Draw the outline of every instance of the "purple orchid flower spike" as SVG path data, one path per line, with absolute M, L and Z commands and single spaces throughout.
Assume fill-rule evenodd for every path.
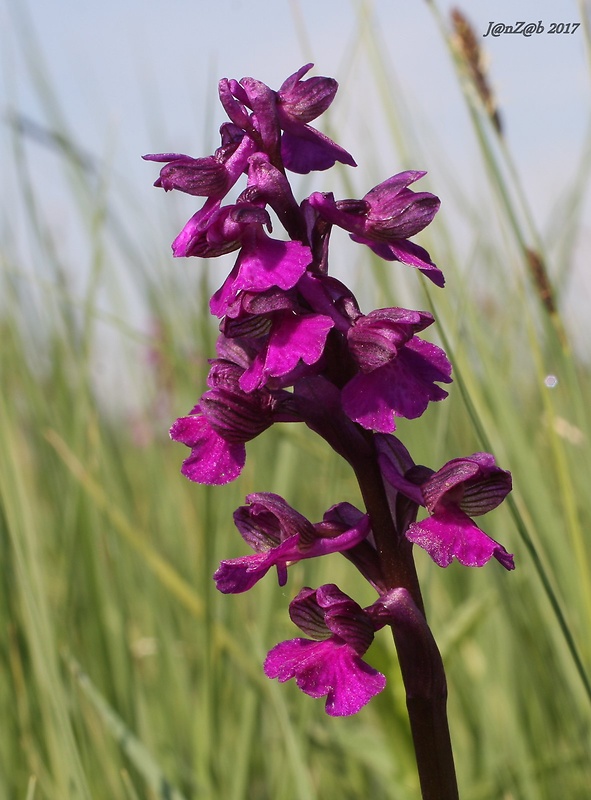
M 190 448 L 181 470 L 191 481 L 222 485 L 238 477 L 245 464 L 247 443 L 277 422 L 303 422 L 352 467 L 367 513 L 345 502 L 334 505 L 314 525 L 279 496 L 268 492 L 251 493 L 233 516 L 237 529 L 255 553 L 222 561 L 213 578 L 222 593 L 244 593 L 274 568 L 281 587 L 286 584 L 290 564 L 337 552 L 347 558 L 379 597 L 364 609 L 332 583 L 302 590 L 290 604 L 290 617 L 306 636 L 277 644 L 266 656 L 265 674 L 282 682 L 294 678 L 299 689 L 315 698 L 326 697 L 326 712 L 334 717 L 356 713 L 385 686 L 385 678 L 363 660 L 377 630 L 390 626 L 407 695 L 407 705 L 423 798 L 458 799 L 446 710 L 447 689 L 441 657 L 428 625 L 413 554 L 417 543 L 442 567 L 455 559 L 468 566 L 482 566 L 494 557 L 508 570 L 514 569 L 513 556 L 475 524 L 472 519 L 497 507 L 511 489 L 511 476 L 486 452 L 450 461 L 437 472 L 417 464 L 394 433 L 398 418 L 414 419 L 448 395 L 443 386 L 451 382 L 451 366 L 443 350 L 418 336 L 435 321 L 430 313 L 395 307 L 362 312 L 353 292 L 329 273 L 329 244 L 334 225 L 384 259 L 416 268 L 441 288 L 445 278 L 426 250 L 410 240 L 432 222 L 441 202 L 435 195 L 409 188 L 426 173 L 419 171 L 399 172 L 371 189 L 362 199 L 336 200 L 331 193 L 315 192 L 300 201 L 294 196 L 288 174 L 328 169 L 338 162 L 356 166 L 350 154 L 310 124 L 330 107 L 339 86 L 333 78 L 307 76 L 312 64 L 306 64 L 286 79 L 276 91 L 253 77 L 220 80 L 219 98 L 230 121 L 220 127 L 221 143 L 213 155 L 200 158 L 169 152 L 144 157 L 162 164 L 156 186 L 206 198 L 173 241 L 173 256 L 210 258 L 237 252 L 234 267 L 210 300 L 210 311 L 218 320 L 217 358 L 211 361 L 207 388 L 191 412 L 175 421 L 169 435 Z M 420 508 L 426 508 L 427 517 L 417 521 Z
M 292 678 L 303 692 L 314 698 L 326 697 L 326 712 L 333 717 L 355 714 L 385 687 L 386 678 L 361 659 L 373 641 L 375 627 L 370 616 L 356 603 L 333 584 L 327 584 L 316 589 L 304 588 L 290 604 L 290 618 L 311 639 L 299 638 L 279 643 L 268 653 L 264 666 L 266 676 L 284 682 Z
M 309 197 L 309 203 L 329 222 L 348 231 L 354 241 L 368 246 L 378 255 L 386 260 L 395 260 L 417 268 L 438 286 L 444 286 L 443 274 L 432 261 L 427 251 L 408 240 L 431 222 L 440 205 L 439 198 L 427 192 L 417 193 L 407 187 L 427 173 L 418 171 L 407 171 L 393 176 L 372 189 L 360 200 L 335 201 L 333 195 L 316 192 Z
M 287 568 L 289 564 L 302 560 L 350 549 L 366 538 L 370 530 L 368 517 L 346 503 L 337 504 L 326 512 L 322 522 L 314 525 L 290 506 L 283 498 L 271 493 L 257 493 L 246 496 L 249 505 L 240 507 L 234 514 L 234 521 L 244 540 L 255 550 L 256 554 L 223 561 L 214 576 L 217 588 L 224 593 L 241 593 L 253 587 L 274 565 L 277 570 L 279 585 L 283 586 L 287 581 Z M 356 520 L 352 525 L 343 524 L 343 517 Z
M 454 557 L 465 566 L 481 567 L 494 557 L 508 570 L 514 569 L 514 558 L 503 546 L 490 537 L 475 524 L 470 517 L 484 514 L 500 505 L 512 488 L 511 474 L 497 466 L 493 456 L 487 453 L 476 453 L 468 457 L 452 459 L 418 486 L 399 474 L 390 460 L 382 455 L 380 461 L 383 473 L 387 480 L 400 491 L 427 508 L 430 516 L 423 520 L 411 523 L 405 533 L 407 539 L 425 549 L 438 565 L 444 567 L 448 566 Z
M 345 386 L 342 394 L 343 408 L 350 418 L 365 428 L 383 433 L 395 431 L 395 417 L 417 418 L 425 411 L 430 401 L 439 401 L 447 396 L 447 392 L 435 384 L 435 382 L 451 383 L 451 365 L 440 348 L 417 337 L 415 333 L 433 323 L 433 317 L 429 313 L 396 308 L 374 310 L 365 316 L 360 316 L 350 328 L 347 336 L 350 351 L 361 369 Z

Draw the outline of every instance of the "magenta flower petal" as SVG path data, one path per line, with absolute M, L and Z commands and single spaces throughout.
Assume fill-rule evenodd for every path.
M 312 260 L 311 250 L 299 242 L 274 240 L 260 231 L 256 237 L 251 237 L 245 241 L 232 271 L 222 286 L 211 298 L 210 307 L 211 313 L 221 318 L 227 313 L 228 307 L 239 291 L 254 292 L 263 292 L 273 287 L 287 290 L 294 287 Z
M 347 331 L 347 338 L 350 351 L 364 373 L 370 372 L 395 359 L 404 346 L 412 340 L 414 335 L 434 322 L 433 316 L 427 312 L 416 311 L 395 307 L 374 310 L 367 315 L 359 315 Z
M 245 592 L 254 586 L 273 566 L 277 566 L 278 570 L 279 585 L 283 586 L 287 581 L 287 563 L 298 557 L 297 542 L 297 537 L 292 537 L 280 545 L 268 551 L 222 561 L 214 576 L 216 587 L 220 592 L 228 594 Z
M 385 687 L 386 679 L 383 675 L 365 663 L 347 643 L 330 639 L 319 642 L 300 638 L 279 643 L 269 652 L 264 665 L 265 674 L 270 678 L 277 678 L 282 683 L 294 677 L 299 688 L 305 693 L 314 698 L 326 696 L 326 712 L 332 716 L 345 716 L 355 714 Z
M 224 593 L 241 593 L 253 587 L 273 566 L 277 567 L 279 582 L 281 586 L 287 582 L 287 565 L 302 560 L 345 551 L 354 547 L 366 538 L 370 531 L 368 516 L 346 503 L 338 504 L 327 511 L 322 522 L 314 525 L 288 505 L 284 499 L 271 493 L 260 493 L 247 496 L 250 505 L 241 507 L 234 513 L 234 521 L 246 542 L 256 550 L 256 554 L 223 561 L 214 576 L 217 588 Z M 312 600 L 316 603 L 316 594 Z
M 220 200 L 215 198 L 208 198 L 201 209 L 194 214 L 185 224 L 172 243 L 172 249 L 174 257 L 187 257 L 194 254 L 195 250 L 201 249 L 202 243 L 206 240 L 208 228 L 213 224 L 220 214 Z M 238 238 L 233 242 L 225 242 L 223 247 L 219 248 L 219 252 L 214 252 L 213 255 L 220 255 L 238 248 L 240 242 Z
M 417 193 L 405 187 L 424 176 L 425 172 L 409 171 L 394 176 L 375 187 L 362 198 L 370 206 L 366 224 L 374 237 L 405 239 L 415 235 L 426 227 L 433 219 L 440 206 L 440 200 L 435 196 L 427 192 Z
M 241 506 L 233 513 L 234 522 L 245 542 L 257 552 L 265 552 L 292 537 L 297 536 L 309 541 L 315 536 L 313 527 L 311 522 L 287 503 L 281 496 L 268 492 L 248 494 L 246 498 L 247 505 Z
M 453 507 L 440 510 L 434 515 L 422 521 L 411 524 L 406 533 L 407 539 L 426 550 L 435 562 L 442 567 L 448 566 L 454 557 L 465 566 L 476 567 L 484 566 L 493 556 L 508 570 L 514 569 L 513 556 L 507 552 L 505 548 L 481 530 L 465 513 Z
M 286 242 L 274 239 L 261 235 L 254 241 L 245 242 L 240 257 L 240 270 L 234 286 L 235 291 L 240 290 L 260 292 L 275 286 L 285 290 L 292 289 L 312 261 L 312 255 L 309 248 L 298 242 Z
M 429 193 L 417 193 L 407 188 L 409 184 L 423 176 L 425 172 L 409 171 L 391 177 L 371 190 L 360 200 L 349 200 L 335 201 L 333 195 L 314 192 L 308 199 L 311 206 L 328 221 L 348 231 L 352 240 L 370 247 L 380 257 L 391 261 L 396 260 L 419 269 L 438 286 L 444 286 L 443 274 L 432 261 L 427 251 L 407 238 L 416 234 L 430 223 L 439 207 L 439 199 Z
M 256 134 L 256 130 L 253 124 L 250 114 L 245 106 L 247 99 L 246 94 L 240 85 L 236 81 L 223 78 L 218 82 L 218 93 L 220 101 L 230 120 L 240 129 Z
M 144 160 L 159 162 L 167 162 L 160 172 L 160 176 L 154 185 L 168 191 L 175 189 L 196 196 L 203 196 L 211 198 L 222 198 L 236 182 L 245 169 L 250 155 L 254 153 L 256 148 L 255 142 L 240 130 L 227 124 L 222 129 L 222 145 L 213 155 L 202 158 L 195 158 L 182 154 L 170 153 L 143 155 Z
M 356 166 L 354 159 L 347 151 L 319 131 L 307 125 L 294 125 L 293 125 L 283 133 L 281 141 L 281 156 L 286 169 L 299 174 L 307 174 L 312 171 L 321 171 L 329 169 L 337 162 L 343 163 L 350 166 Z
M 406 188 L 427 173 L 416 171 L 407 171 L 393 176 L 372 189 L 360 200 L 335 201 L 331 195 L 316 192 L 310 196 L 309 201 L 327 220 L 357 236 L 379 242 L 403 241 L 419 232 L 431 222 L 441 203 L 436 196 L 426 192 L 418 193 Z
M 161 169 L 160 176 L 155 185 L 169 191 L 175 189 L 196 196 L 212 196 L 221 197 L 226 193 L 228 186 L 228 176 L 224 164 L 213 156 L 197 159 L 181 154 L 153 154 L 142 157 L 146 160 L 170 162 Z
M 414 337 L 400 351 L 395 359 L 367 374 L 359 373 L 347 383 L 342 392 L 343 409 L 351 419 L 366 428 L 381 433 L 392 433 L 395 429 L 395 417 L 412 419 L 419 417 L 426 409 L 430 401 L 439 401 L 447 396 L 447 392 L 433 382 L 437 381 L 447 383 L 451 382 L 451 366 L 442 350 L 434 345 Z
M 310 122 L 325 112 L 332 102 L 339 86 L 335 79 L 320 76 L 302 80 L 301 79 L 311 68 L 314 64 L 310 63 L 300 68 L 297 72 L 287 78 L 281 86 L 277 94 L 278 98 L 278 111 L 280 120 L 286 117 L 292 120 L 306 123 Z
M 264 386 L 269 377 L 282 377 L 293 371 L 300 361 L 308 365 L 314 365 L 322 355 L 328 333 L 334 324 L 330 318 L 319 314 L 294 315 L 289 313 L 279 315 L 274 323 L 267 345 L 254 359 L 251 366 L 245 371 L 240 380 L 240 387 L 247 392 Z
M 191 415 L 178 419 L 170 429 L 170 438 L 191 447 L 191 454 L 183 463 L 181 471 L 187 478 L 198 483 L 220 485 L 230 482 L 238 476 L 244 466 L 246 457 L 246 449 L 244 443 L 230 443 L 223 438 L 211 427 L 197 406 Z
M 277 113 L 276 94 L 272 89 L 262 82 L 251 77 L 243 77 L 239 85 L 244 92 L 246 104 L 253 110 L 253 120 L 256 120 L 256 126 L 257 132 L 262 142 L 263 149 L 270 155 L 274 155 L 280 138 L 280 130 Z M 242 94 L 235 91 L 235 96 Z
M 437 512 L 439 508 L 455 503 L 469 516 L 479 516 L 492 510 L 500 504 L 511 490 L 512 486 L 511 473 L 496 466 L 494 457 L 490 454 L 479 452 L 467 457 L 453 459 L 432 475 L 422 488 L 426 506 L 431 513 Z
M 385 677 L 360 659 L 372 642 L 375 628 L 371 616 L 334 584 L 327 584 L 315 590 L 304 588 L 290 604 L 290 617 L 302 630 L 312 636 L 312 640 L 299 638 L 280 643 L 269 652 L 264 667 L 266 675 L 271 678 L 278 678 L 282 683 L 294 677 L 299 688 L 307 694 L 315 698 L 327 696 L 326 711 L 333 716 L 353 715 L 385 687 Z
M 380 257 L 388 261 L 398 261 L 419 270 L 438 287 L 442 288 L 445 284 L 445 279 L 442 271 L 433 263 L 427 250 L 413 242 L 401 239 L 396 241 L 384 242 L 373 241 L 367 237 L 351 234 L 350 238 L 357 243 L 364 244 Z

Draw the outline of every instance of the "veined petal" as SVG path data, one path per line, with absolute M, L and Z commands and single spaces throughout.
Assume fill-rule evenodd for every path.
M 408 171 L 393 176 L 372 189 L 363 198 L 369 205 L 369 212 L 367 218 L 367 228 L 371 235 L 385 239 L 395 238 L 405 239 L 418 233 L 430 223 L 441 205 L 438 197 L 426 192 L 418 193 L 406 188 L 412 183 L 424 176 L 426 172 Z
M 240 264 L 239 271 L 234 287 L 235 292 L 239 290 L 258 292 L 266 290 L 274 286 L 287 290 L 293 288 L 308 266 L 312 261 L 312 255 L 310 249 L 299 242 L 274 240 L 261 233 L 256 239 L 245 242 L 240 255 Z
M 224 164 L 213 156 L 201 158 L 195 158 L 181 154 L 153 154 L 142 157 L 145 159 L 160 162 L 165 161 L 169 162 L 160 170 L 160 176 L 154 185 L 169 191 L 175 189 L 194 196 L 212 196 L 221 197 L 227 192 L 229 179 Z
M 286 291 L 294 287 L 313 259 L 309 248 L 296 241 L 284 241 L 272 239 L 261 231 L 256 237 L 252 237 L 245 241 L 233 269 L 220 288 L 215 292 L 210 301 L 210 312 L 220 318 L 224 316 L 240 291 L 258 293 L 277 287 Z
M 332 102 L 339 86 L 335 79 L 323 77 L 316 77 L 305 80 L 300 80 L 314 65 L 310 63 L 305 65 L 284 81 L 278 92 L 278 109 L 280 122 L 283 114 L 293 120 L 297 120 L 304 123 L 308 123 L 325 112 Z
M 449 566 L 454 557 L 465 566 L 478 567 L 482 566 L 494 557 L 508 570 L 514 569 L 513 556 L 507 552 L 505 548 L 485 533 L 465 514 L 457 508 L 451 507 L 440 511 L 425 520 L 411 524 L 406 533 L 406 538 L 426 550 L 434 561 L 441 567 Z
M 492 510 L 500 504 L 511 490 L 512 486 L 511 474 L 496 465 L 494 457 L 487 453 L 476 453 L 471 456 L 453 459 L 432 475 L 422 488 L 427 508 L 432 513 L 438 509 L 453 504 L 457 505 L 469 516 L 478 516 Z
M 193 254 L 193 250 L 199 240 L 204 238 L 208 228 L 220 213 L 220 200 L 216 198 L 209 198 L 204 204 L 202 208 L 198 211 L 189 219 L 175 239 L 172 244 L 172 249 L 174 257 L 187 257 Z M 239 246 L 239 239 L 234 243 L 230 243 L 226 246 L 229 247 L 222 252 L 229 252 Z
M 414 335 L 434 322 L 433 316 L 427 312 L 416 311 L 395 307 L 379 309 L 357 318 L 347 332 L 347 339 L 349 348 L 363 372 L 370 372 L 395 358 L 399 350 L 412 339 Z
M 432 261 L 427 251 L 415 243 L 404 239 L 386 242 L 373 241 L 364 236 L 359 236 L 352 233 L 350 237 L 353 241 L 366 245 L 381 258 L 390 261 L 398 261 L 419 270 L 436 285 L 441 288 L 445 285 L 445 279 L 443 273 Z
M 386 680 L 384 676 L 364 662 L 348 644 L 331 639 L 319 642 L 299 638 L 279 643 L 268 653 L 264 666 L 265 674 L 270 678 L 277 678 L 282 683 L 294 677 L 299 688 L 305 693 L 314 698 L 327 697 L 325 708 L 327 713 L 332 716 L 344 716 L 355 714 L 385 687 Z
M 240 386 L 244 391 L 249 392 L 265 385 L 269 377 L 277 378 L 288 374 L 294 370 L 300 361 L 308 365 L 313 365 L 321 358 L 329 330 L 335 325 L 330 318 L 317 314 L 296 315 L 289 313 L 284 313 L 275 321 L 266 347 L 255 358 L 251 366 L 245 371 L 240 380 Z
M 414 337 L 400 352 L 395 359 L 367 374 L 359 373 L 348 382 L 342 392 L 343 409 L 350 418 L 367 429 L 382 433 L 392 433 L 395 429 L 395 417 L 412 419 L 419 417 L 426 409 L 430 401 L 437 401 L 446 397 L 448 393 L 433 382 L 450 382 L 449 372 L 451 368 L 443 352 L 436 346 Z
M 248 504 L 240 507 L 234 512 L 234 522 L 245 542 L 257 552 L 266 551 L 291 537 L 297 536 L 306 540 L 317 538 L 311 523 L 277 494 L 266 492 L 248 494 L 246 500 Z
M 419 170 L 407 170 L 392 176 L 374 187 L 365 195 L 363 199 L 376 209 L 387 203 L 389 197 L 394 197 L 413 183 L 425 176 L 428 172 Z
M 277 567 L 280 586 L 286 583 L 288 565 L 302 560 L 348 550 L 354 547 L 366 538 L 370 532 L 369 517 L 348 504 L 340 504 L 326 512 L 323 522 L 314 526 L 277 495 L 270 493 L 248 495 L 252 505 L 240 507 L 234 514 L 234 521 L 246 542 L 256 550 L 256 554 L 223 561 L 214 576 L 218 590 L 227 593 L 238 593 L 248 590 L 273 567 Z M 361 655 L 371 642 L 374 633 L 356 603 L 334 587 L 328 586 L 313 592 L 309 590 L 300 594 L 290 605 L 290 612 L 303 620 L 303 631 L 311 633 L 307 626 L 312 615 L 321 627 L 320 639 L 332 631 L 348 640 Z M 322 619 L 332 615 L 336 620 L 325 625 Z M 353 619 L 352 628 L 347 622 L 347 610 Z M 323 603 L 330 608 L 325 612 L 319 610 Z M 345 519 L 351 521 L 351 527 L 347 526 Z
M 221 437 L 209 424 L 203 415 L 199 412 L 177 420 L 170 429 L 170 435 L 173 440 L 181 442 L 191 447 L 191 454 L 183 463 L 181 473 L 194 482 L 205 484 L 222 485 L 235 479 L 240 473 L 245 464 L 246 452 L 244 443 L 230 443 Z
M 270 154 L 274 152 L 279 142 L 280 132 L 276 104 L 276 93 L 262 82 L 251 77 L 243 77 L 240 81 L 240 85 L 247 96 L 247 103 L 253 111 L 253 116 L 256 120 L 256 126 L 266 152 Z
M 219 98 L 222 105 L 228 116 L 237 127 L 245 130 L 253 134 L 256 133 L 251 117 L 245 105 L 247 99 L 243 89 L 236 81 L 224 78 L 219 81 L 218 88 Z

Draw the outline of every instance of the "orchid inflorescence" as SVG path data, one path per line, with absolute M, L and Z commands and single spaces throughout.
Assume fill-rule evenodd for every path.
M 511 489 L 511 477 L 487 452 L 454 459 L 436 471 L 416 464 L 395 434 L 397 417 L 419 418 L 431 401 L 440 401 L 448 394 L 439 384 L 451 383 L 451 366 L 443 350 L 418 335 L 435 321 L 431 313 L 396 307 L 362 313 L 353 292 L 328 272 L 329 235 L 335 224 L 383 259 L 416 268 L 437 286 L 444 286 L 444 277 L 425 249 L 409 240 L 431 222 L 441 203 L 434 195 L 409 188 L 426 173 L 410 170 L 390 177 L 358 200 L 335 200 L 332 193 L 315 192 L 298 204 L 286 174 L 328 169 L 336 163 L 357 166 L 349 153 L 309 124 L 329 107 L 337 90 L 337 81 L 324 77 L 303 78 L 313 65 L 305 65 L 274 91 L 256 79 L 220 80 L 219 97 L 230 121 L 221 125 L 221 145 L 213 155 L 202 158 L 170 153 L 144 156 L 163 165 L 156 186 L 207 198 L 172 243 L 174 256 L 213 257 L 238 251 L 234 268 L 210 300 L 211 313 L 220 319 L 216 358 L 210 361 L 207 389 L 190 413 L 174 422 L 169 435 L 191 449 L 181 469 L 189 480 L 219 486 L 237 478 L 246 462 L 246 443 L 278 422 L 304 422 L 352 465 L 367 509 L 365 513 L 345 501 L 329 508 L 320 522 L 311 523 L 278 495 L 266 492 L 250 494 L 233 516 L 237 529 L 255 553 L 222 562 L 213 579 L 223 593 L 244 593 L 274 567 L 281 587 L 286 583 L 290 564 L 339 551 L 355 565 L 378 593 L 375 603 L 363 609 L 334 584 L 302 589 L 289 606 L 290 617 L 306 636 L 277 644 L 266 657 L 264 673 L 281 681 L 295 678 L 300 690 L 313 697 L 326 697 L 326 711 L 333 716 L 354 714 L 385 687 L 385 677 L 362 660 L 378 629 L 391 626 L 400 658 L 406 683 L 420 684 L 429 659 L 436 665 L 438 655 L 425 616 L 412 556 L 412 544 L 422 546 L 439 566 L 448 566 L 454 557 L 465 566 L 482 566 L 494 556 L 508 571 L 514 568 L 513 556 L 478 527 L 472 518 L 496 508 Z M 244 174 L 247 184 L 234 203 L 223 205 L 223 200 Z M 282 239 L 273 237 L 272 211 L 287 234 Z M 417 522 L 419 507 L 426 509 L 426 517 Z

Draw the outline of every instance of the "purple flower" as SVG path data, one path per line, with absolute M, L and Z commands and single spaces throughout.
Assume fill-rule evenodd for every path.
M 408 240 L 426 227 L 432 220 L 440 205 L 439 198 L 429 193 L 418 193 L 406 188 L 427 173 L 416 171 L 408 171 L 393 176 L 372 189 L 360 200 L 335 201 L 333 195 L 315 192 L 308 199 L 309 203 L 329 222 L 350 232 L 352 240 L 368 246 L 381 257 L 387 260 L 396 260 L 419 269 L 438 286 L 444 286 L 443 274 L 432 262 L 426 250 Z
M 368 429 L 383 433 L 395 431 L 395 417 L 417 418 L 425 411 L 430 401 L 437 401 L 446 397 L 448 393 L 434 382 L 450 383 L 451 366 L 440 348 L 417 337 L 415 333 L 433 323 L 433 317 L 426 312 L 412 311 L 400 308 L 388 308 L 377 310 L 358 318 L 350 328 L 347 335 L 349 348 L 361 371 L 348 382 L 342 392 L 343 409 L 351 419 Z
M 307 64 L 283 82 L 277 94 L 277 110 L 279 122 L 284 132 L 281 141 L 281 156 L 286 169 L 301 174 L 306 174 L 313 170 L 325 170 L 333 166 L 337 161 L 352 166 L 357 166 L 351 155 L 325 135 L 307 124 L 321 114 L 330 106 L 338 88 L 337 80 L 323 77 L 316 77 L 302 81 L 301 79 L 313 65 Z
M 230 442 L 219 434 L 211 425 L 200 408 L 197 404 L 187 416 L 177 419 L 170 430 L 170 437 L 175 441 L 182 443 L 191 448 L 191 454 L 183 463 L 181 473 L 191 480 L 199 483 L 221 485 L 234 480 L 241 472 L 246 460 L 246 450 L 244 442 Z
M 223 360 L 214 360 L 210 371 L 208 382 L 211 388 L 203 394 L 199 402 L 187 416 L 179 418 L 170 429 L 170 438 L 191 448 L 191 454 L 183 463 L 181 471 L 190 480 L 200 483 L 221 485 L 234 480 L 240 473 L 245 463 L 246 455 L 245 443 L 253 439 L 277 421 L 299 421 L 298 417 L 284 410 L 282 402 L 290 396 L 280 391 L 259 390 L 247 395 L 237 386 L 243 370 L 237 365 Z
M 290 616 L 293 622 L 312 639 L 299 638 L 279 643 L 268 654 L 263 668 L 268 678 L 278 678 L 281 683 L 295 677 L 297 686 L 305 693 L 314 698 L 326 696 L 326 712 L 333 717 L 355 714 L 385 687 L 385 677 L 361 659 L 373 640 L 375 630 L 371 616 L 333 584 L 327 584 L 315 590 L 304 588 L 290 604 Z
M 327 110 L 334 98 L 338 89 L 338 84 L 335 79 L 320 76 L 302 80 L 303 76 L 312 68 L 313 64 L 309 62 L 284 81 L 277 93 L 278 114 L 284 128 L 286 121 L 304 123 L 308 123 L 315 119 Z
M 261 230 L 265 226 L 271 229 L 271 222 L 268 212 L 260 206 L 249 203 L 239 203 L 222 207 L 219 199 L 212 197 L 206 201 L 202 208 L 190 218 L 173 242 L 172 248 L 174 257 L 186 257 L 195 256 L 205 258 L 217 257 L 232 252 L 240 247 L 248 231 Z
M 286 169 L 299 174 L 307 174 L 312 171 L 323 171 L 332 167 L 337 161 L 355 167 L 356 163 L 350 154 L 324 134 L 308 125 L 285 122 L 286 128 L 281 140 L 281 156 Z
M 337 83 L 332 79 L 319 77 L 301 81 L 302 76 L 307 73 L 312 65 L 308 64 L 286 79 L 277 93 L 262 83 L 252 78 L 243 78 L 239 81 L 224 79 L 219 83 L 220 100 L 232 122 L 241 128 L 258 143 L 259 150 L 267 154 L 274 165 L 297 173 L 306 174 L 313 170 L 325 170 L 331 167 L 338 161 L 356 167 L 355 162 L 350 154 L 326 136 L 307 124 L 321 114 L 331 103 L 337 88 Z
M 313 310 L 329 317 L 333 320 L 336 330 L 346 334 L 353 323 L 362 316 L 356 299 L 352 292 L 342 283 L 337 279 L 325 274 L 314 274 L 308 269 L 297 284 L 298 291 Z
M 249 340 L 254 354 L 240 380 L 240 386 L 246 393 L 266 385 L 271 379 L 275 387 L 279 381 L 281 387 L 292 385 L 295 380 L 305 374 L 304 365 L 313 366 L 321 359 L 328 334 L 334 323 L 330 317 L 305 311 L 299 303 L 295 293 L 284 292 L 275 289 L 257 294 L 242 291 L 226 309 L 226 317 L 221 326 L 224 336 Z
M 270 493 L 249 494 L 246 499 L 250 505 L 240 507 L 234 514 L 234 521 L 245 541 L 255 550 L 256 554 L 223 561 L 214 576 L 217 587 L 222 593 L 239 593 L 248 590 L 274 566 L 277 570 L 279 586 L 286 585 L 288 565 L 301 560 L 347 550 L 362 541 L 369 534 L 369 518 L 347 503 L 338 504 L 327 511 L 322 522 L 314 525 L 290 506 L 280 496 Z
M 250 229 L 244 233 L 240 253 L 234 267 L 222 286 L 211 298 L 210 307 L 211 313 L 221 318 L 227 313 L 228 307 L 239 291 L 262 292 L 273 287 L 278 287 L 283 290 L 288 290 L 294 287 L 312 260 L 310 248 L 296 241 L 283 241 L 272 239 L 265 234 L 261 226 L 252 225 Z
M 219 148 L 214 155 L 196 159 L 186 155 L 173 153 L 151 154 L 143 156 L 146 161 L 167 162 L 154 185 L 169 191 L 175 189 L 191 195 L 220 198 L 224 197 L 246 169 L 249 156 L 255 152 L 256 147 L 254 141 L 233 127 L 229 130 L 225 128 L 226 138 L 231 140 Z
M 505 548 L 481 530 L 470 517 L 487 513 L 497 507 L 511 490 L 512 482 L 510 473 L 496 466 L 494 457 L 487 453 L 476 453 L 468 457 L 453 459 L 418 486 L 411 484 L 401 476 L 387 458 L 381 457 L 380 462 L 383 473 L 391 484 L 426 507 L 430 516 L 424 520 L 410 524 L 406 532 L 407 539 L 425 549 L 438 565 L 444 567 L 448 566 L 455 556 L 464 566 L 482 566 L 494 557 L 508 570 L 514 569 L 513 555 L 508 553 Z

